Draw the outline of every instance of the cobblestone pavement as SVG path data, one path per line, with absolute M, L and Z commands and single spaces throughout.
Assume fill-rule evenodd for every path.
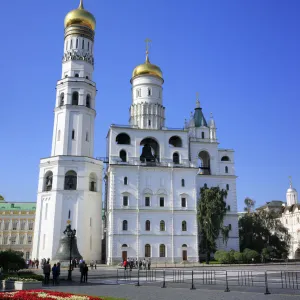
M 294 291 L 285 291 L 285 294 L 276 294 L 264 295 L 263 291 L 254 291 L 250 292 L 245 290 L 225 292 L 222 290 L 208 290 L 203 288 L 201 289 L 191 290 L 187 288 L 162 288 L 155 286 L 143 286 L 137 287 L 133 285 L 92 285 L 86 284 L 79 285 L 49 287 L 49 289 L 58 291 L 99 296 L 109 296 L 132 300 L 159 300 L 163 299 L 182 300 L 197 300 L 201 299 L 210 300 L 264 300 L 268 299 L 277 300 L 288 299 L 292 300 L 300 299 L 300 293 L 293 295 Z

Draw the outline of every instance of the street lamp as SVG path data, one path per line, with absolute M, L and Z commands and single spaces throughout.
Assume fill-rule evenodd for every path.
M 72 247 L 73 241 L 76 235 L 76 231 L 74 228 L 72 231 L 70 223 L 70 221 L 66 228 L 64 232 L 63 233 L 67 235 L 67 236 L 70 240 L 70 253 L 69 262 L 68 279 L 70 281 L 72 281 L 72 266 L 71 268 L 72 260 Z

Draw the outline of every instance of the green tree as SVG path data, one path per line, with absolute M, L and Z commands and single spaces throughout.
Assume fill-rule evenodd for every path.
M 252 199 L 248 197 L 246 197 L 244 201 L 245 207 L 244 206 L 244 211 L 248 212 L 246 213 L 250 213 L 252 212 L 255 205 L 255 200 Z
M 247 248 L 252 249 L 260 253 L 262 253 L 263 248 L 267 248 L 270 256 L 270 258 L 280 258 L 289 251 L 290 237 L 286 228 L 282 224 L 278 218 L 277 214 L 273 212 L 263 211 L 258 212 L 246 214 L 239 220 L 240 251 L 242 251 Z
M 4 198 L 1 194 L 0 197 L 0 201 L 4 201 Z
M 26 264 L 25 261 L 22 256 L 24 255 L 19 252 L 19 251 L 8 250 L 6 251 L 0 251 L 0 265 L 4 270 L 5 271 L 9 270 L 7 269 L 17 270 L 25 268 Z
M 198 201 L 197 210 L 198 228 L 200 241 L 199 248 L 199 260 L 201 251 L 205 250 L 206 254 L 206 261 L 208 264 L 210 257 L 210 253 L 216 251 L 216 241 L 220 234 L 221 230 L 223 227 L 223 220 L 226 213 L 226 204 L 225 199 L 227 195 L 227 191 L 222 189 L 222 190 L 218 187 L 214 187 L 208 188 L 204 187 L 200 189 L 200 198 Z

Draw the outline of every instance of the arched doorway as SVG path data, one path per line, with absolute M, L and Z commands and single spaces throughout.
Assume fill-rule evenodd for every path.
M 183 261 L 187 261 L 187 246 L 188 245 L 184 244 L 182 246 L 182 259 Z
M 123 261 L 127 260 L 127 249 L 128 245 L 127 244 L 123 244 L 122 247 L 122 261 L 125 262 Z

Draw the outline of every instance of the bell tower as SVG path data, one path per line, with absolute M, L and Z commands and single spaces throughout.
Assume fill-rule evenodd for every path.
M 94 123 L 96 115 L 96 85 L 93 80 L 94 62 L 94 41 L 96 21 L 93 15 L 84 8 L 83 0 L 81 0 L 78 8 L 71 11 L 65 16 L 64 45 L 62 63 L 62 78 L 57 82 L 54 115 L 54 121 L 51 156 L 40 161 L 40 169 L 37 202 L 35 229 L 32 254 L 34 258 L 53 258 L 57 252 L 60 238 L 68 222 L 77 232 L 78 249 L 85 260 L 101 260 L 102 195 L 102 182 L 103 162 L 98 160 L 94 159 Z

